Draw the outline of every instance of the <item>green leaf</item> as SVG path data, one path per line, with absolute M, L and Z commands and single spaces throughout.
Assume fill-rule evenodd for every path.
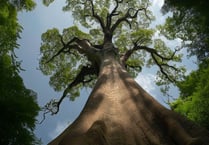
M 42 1 L 45 6 L 49 6 L 53 1 L 54 3 L 54 0 L 42 0 Z
M 199 65 L 199 69 L 195 71 L 194 71 L 186 77 L 184 81 L 180 82 L 179 82 L 178 86 L 180 90 L 180 97 L 175 101 L 171 104 L 171 108 L 180 113 L 185 115 L 186 116 L 190 119 L 209 129 L 209 125 L 208 121 L 209 117 L 209 112 L 208 108 L 209 104 L 209 81 L 208 77 L 209 71 L 209 62 L 208 60 L 203 63 Z

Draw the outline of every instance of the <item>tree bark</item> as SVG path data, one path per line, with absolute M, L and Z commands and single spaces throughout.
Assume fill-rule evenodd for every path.
M 61 134 L 48 145 L 204 145 L 209 144 L 209 133 L 204 129 L 196 125 L 192 122 L 164 107 L 160 104 L 151 96 L 137 84 L 133 78 L 132 79 L 113 53 L 104 52 L 104 53 L 101 57 L 100 73 L 96 84 L 84 108 L 77 119 Z

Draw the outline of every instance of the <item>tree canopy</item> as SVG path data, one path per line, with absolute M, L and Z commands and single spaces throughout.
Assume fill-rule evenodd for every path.
M 21 69 L 20 62 L 15 54 L 15 49 L 19 47 L 17 41 L 20 37 L 20 35 L 22 28 L 18 22 L 17 15 L 18 12 L 24 10 L 32 10 L 36 4 L 31 0 L 15 0 L 11 1 L 7 0 L 0 0 L 0 71 L 0 108 L 1 112 L 0 129 L 0 134 L 1 138 L 0 140 L 0 144 L 9 145 L 16 145 L 25 144 L 30 145 L 39 143 L 33 132 L 35 127 L 36 121 L 36 117 L 40 109 L 38 105 L 36 100 L 37 96 L 35 92 L 25 87 L 22 78 L 20 77 L 19 72 Z
M 182 47 L 186 47 L 192 56 L 197 56 L 199 64 L 199 68 L 191 73 L 182 81 L 177 84 L 180 90 L 180 96 L 178 99 L 171 103 L 171 108 L 176 111 L 188 117 L 188 118 L 209 129 L 208 124 L 209 119 L 208 110 L 209 103 L 208 96 L 209 98 L 208 87 L 208 83 L 209 81 L 207 76 L 209 67 L 208 57 L 209 53 L 209 38 L 208 40 L 209 32 L 208 26 L 209 24 L 208 1 L 203 0 L 197 1 L 178 1 L 166 0 L 162 10 L 165 12 L 172 11 L 173 15 L 167 19 L 165 26 L 161 27 L 162 32 L 169 38 L 172 39 L 178 37 L 182 39 L 184 43 Z
M 20 33 L 22 29 L 18 22 L 17 15 L 18 11 L 27 10 L 31 10 L 35 7 L 35 3 L 31 0 L 11 0 L 13 1 L 5 0 L 0 0 L 1 5 L 0 6 L 0 34 L 1 32 L 0 42 L 1 54 L 4 53 L 13 52 L 13 50 L 19 46 L 17 43 L 17 39 L 20 38 Z
M 138 74 L 144 66 L 149 67 L 156 64 L 159 68 L 157 74 L 157 81 L 159 85 L 164 85 L 179 79 L 180 79 L 184 71 L 183 67 L 177 67 L 175 63 L 181 61 L 181 54 L 178 53 L 180 49 L 169 49 L 161 39 L 154 39 L 153 37 L 155 30 L 148 27 L 154 19 L 153 15 L 149 9 L 150 3 L 148 0 L 134 0 L 130 1 L 126 0 L 107 0 L 103 1 L 83 0 L 67 0 L 63 10 L 72 12 L 72 15 L 75 21 L 75 25 L 65 29 L 61 32 L 55 28 L 50 29 L 42 35 L 42 41 L 41 50 L 42 56 L 40 62 L 40 68 L 43 73 L 50 76 L 50 85 L 57 91 L 65 90 L 59 101 L 53 101 L 46 106 L 50 111 L 52 106 L 59 106 L 65 96 L 70 96 L 71 100 L 78 96 L 82 85 L 86 87 L 91 87 L 94 83 L 99 71 L 99 58 L 104 50 L 104 45 L 108 43 L 108 42 L 113 43 L 115 53 L 129 72 L 134 76 Z M 44 0 L 43 2 L 47 5 L 54 1 Z
M 172 103 L 171 102 L 171 107 L 173 110 L 178 112 L 186 116 L 190 119 L 196 122 L 202 126 L 203 126 L 209 130 L 209 122 L 208 124 L 209 118 L 209 108 L 208 110 L 209 102 L 209 81 L 208 77 L 209 71 L 209 64 L 208 60 L 205 60 L 204 62 L 199 65 L 199 69 L 196 71 L 194 71 L 185 78 L 185 80 L 179 83 L 178 86 L 180 90 L 180 96 L 177 100 Z
M 38 140 L 36 139 L 34 134 L 33 131 L 35 127 L 36 119 L 34 118 L 38 115 L 39 107 L 36 100 L 37 96 L 35 92 L 26 88 L 23 83 L 22 79 L 21 78 L 17 72 L 15 67 L 12 65 L 12 61 L 10 57 L 7 55 L 0 57 L 0 70 L 1 68 L 0 77 L 1 75 L 0 84 L 0 108 L 2 115 L 1 113 L 0 130 L 0 136 L 1 134 L 0 144 L 10 144 L 15 145 L 26 144 L 30 145 L 37 143 Z
M 209 21 L 209 14 L 207 8 L 208 10 L 209 5 L 207 0 L 194 1 L 196 0 L 188 1 L 184 0 L 180 1 L 169 0 L 165 0 L 165 3 L 162 9 L 163 13 L 172 12 L 172 16 L 168 17 L 164 26 L 162 27 L 161 28 L 161 32 L 170 39 L 179 38 L 183 40 L 183 46 L 181 47 L 186 47 L 191 56 L 196 55 L 198 59 L 200 62 L 209 56 L 209 27 L 208 29 Z

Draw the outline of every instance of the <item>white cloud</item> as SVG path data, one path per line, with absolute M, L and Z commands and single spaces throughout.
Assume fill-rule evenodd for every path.
M 135 78 L 137 79 L 135 79 L 138 84 L 149 93 L 151 93 L 152 95 L 152 93 L 155 89 L 155 83 L 154 85 L 155 75 L 151 74 L 140 74 Z
M 52 132 L 50 132 L 48 136 L 52 139 L 53 139 L 59 135 L 63 130 L 64 132 L 64 128 L 65 130 L 70 123 L 66 121 L 58 121 L 55 128 Z

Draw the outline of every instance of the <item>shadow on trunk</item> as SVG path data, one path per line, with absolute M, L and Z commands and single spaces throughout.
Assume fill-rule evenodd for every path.
M 79 116 L 65 131 L 48 145 L 207 145 L 209 141 L 209 132 L 198 126 L 176 113 L 164 107 L 160 104 L 137 84 L 134 79 L 130 77 L 126 70 L 122 67 L 118 61 L 113 58 L 109 57 L 102 62 L 99 78 L 83 110 Z

